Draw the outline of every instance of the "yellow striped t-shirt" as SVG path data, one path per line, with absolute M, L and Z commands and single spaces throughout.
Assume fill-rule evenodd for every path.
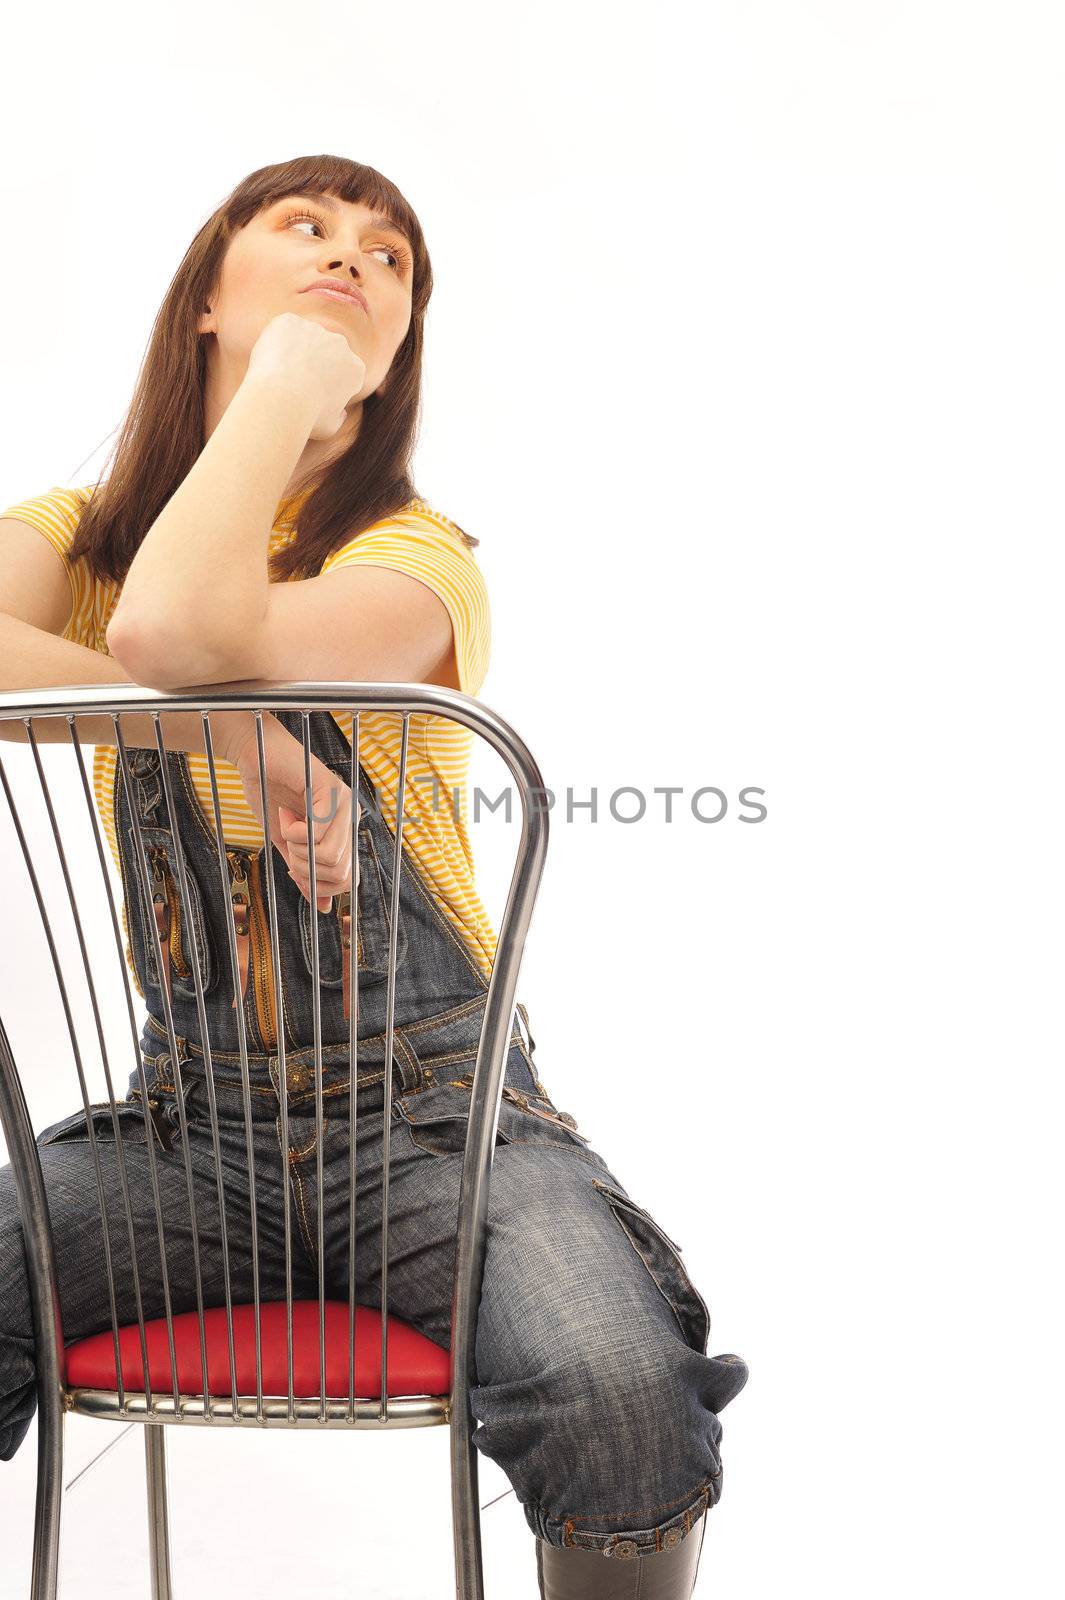
M 402 844 L 422 870 L 442 911 L 458 932 L 475 963 L 489 976 L 497 938 L 475 886 L 475 865 L 467 829 L 466 784 L 473 734 L 452 719 L 431 713 L 410 714 Z M 357 563 L 384 566 L 414 575 L 440 597 L 452 618 L 460 691 L 478 696 L 487 671 L 491 644 L 490 608 L 482 572 L 454 524 L 422 499 L 412 499 L 402 511 L 374 524 L 327 557 L 321 572 Z M 93 490 L 61 487 L 9 507 L 1 514 L 39 529 L 63 558 L 71 588 L 72 610 L 63 638 L 109 655 L 105 634 L 121 591 L 112 580 L 92 577 L 83 561 L 72 564 L 66 559 L 79 517 Z M 395 833 L 402 713 L 362 711 L 359 717 L 359 758 L 375 786 L 383 815 Z M 246 800 L 236 766 L 215 759 L 225 843 L 255 850 L 263 846 L 263 828 Z M 101 744 L 95 748 L 93 782 L 97 806 L 117 869 L 119 862 L 113 807 L 117 746 Z M 207 755 L 187 751 L 189 771 L 206 818 L 214 826 Z M 302 496 L 281 500 L 270 538 L 271 555 L 295 537 L 294 515 Z M 353 719 L 349 712 L 332 713 L 350 745 Z

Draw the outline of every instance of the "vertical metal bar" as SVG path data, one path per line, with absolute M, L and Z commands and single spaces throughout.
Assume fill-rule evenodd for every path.
M 255 710 L 260 789 L 263 800 L 263 815 L 266 828 L 266 885 L 273 977 L 279 1022 L 277 1039 L 281 1122 L 281 1151 L 285 1269 L 287 1380 L 288 1390 L 288 1421 L 295 1423 L 293 1335 L 293 1277 L 290 1181 L 288 1156 L 289 1144 L 287 1078 L 282 980 L 279 952 L 279 938 L 274 857 L 268 822 L 272 814 L 266 769 L 261 707 Z
M 172 1582 L 170 1555 L 170 1525 L 167 1475 L 165 1427 L 160 1424 L 144 1426 L 144 1434 L 151 1571 L 151 1600 L 171 1600 Z
M 141 1353 L 147 1380 L 147 1337 L 144 1328 L 144 1308 L 141 1297 L 141 1275 L 139 1271 L 136 1231 L 133 1225 L 133 1206 L 130 1199 L 130 1187 L 126 1178 L 125 1145 L 122 1141 L 122 1129 L 118 1123 L 118 1113 L 115 1109 L 115 1093 L 107 1060 L 107 1049 L 91 967 L 75 894 L 58 824 L 35 736 L 31 717 L 23 717 L 22 721 L 26 727 L 27 740 L 34 756 L 34 764 L 51 826 L 51 831 L 58 856 L 74 922 L 91 999 L 107 1082 L 110 1106 L 110 1118 L 115 1136 L 115 1152 L 118 1158 L 118 1174 L 126 1216 L 126 1228 L 130 1237 L 130 1258 L 133 1265 L 133 1289 L 138 1309 L 138 1329 L 141 1336 Z M 51 935 L 51 927 L 43 901 L 37 897 L 56 971 L 72 1047 L 85 1110 L 85 1124 L 93 1159 L 104 1240 L 104 1265 L 107 1271 L 107 1290 L 109 1294 L 115 1354 L 115 1376 L 118 1388 L 118 1401 L 125 1411 L 125 1389 L 122 1377 L 122 1364 L 118 1347 L 118 1325 L 117 1292 L 115 1288 L 114 1265 L 110 1251 L 110 1223 L 107 1214 L 107 1198 L 96 1139 L 96 1128 L 90 1106 L 90 1095 L 85 1080 L 85 1071 L 67 995 L 67 989 Z M 38 889 L 34 874 L 34 889 Z M 23 837 L 19 826 L 19 838 Z
M 311 773 L 311 756 L 309 734 L 309 714 L 304 710 L 301 714 L 304 754 L 305 810 L 309 848 L 310 914 L 312 969 L 313 1030 L 315 1061 L 315 1132 L 317 1179 L 317 1205 L 320 1393 L 319 1420 L 324 1422 L 326 1417 L 325 1266 L 324 1239 L 323 1106 L 323 1065 L 322 1054 L 320 978 L 316 881 L 316 842 L 314 836 L 314 808 Z
M 167 752 L 163 741 L 159 713 L 152 711 L 152 715 L 161 765 L 160 769 L 171 825 L 171 833 L 178 870 L 178 882 L 183 916 L 191 947 L 191 964 L 205 1065 L 213 1148 L 215 1160 L 227 1328 L 227 1338 L 234 1417 L 238 1411 L 238 1397 L 232 1312 L 232 1296 L 224 1186 L 216 1093 L 207 1014 L 200 971 L 198 942 L 187 883 L 183 845 L 176 818 Z M 212 769 L 212 796 L 217 808 L 216 778 Z M 210 1395 L 205 1385 L 204 1396 L 205 1412 L 210 1407 Z
M 191 1239 L 200 1336 L 201 1358 L 206 1420 L 210 1421 L 212 1417 L 208 1396 L 207 1348 L 204 1321 L 203 1289 L 194 1183 L 180 1063 L 171 1001 L 163 976 L 163 959 L 161 945 L 147 888 L 147 863 L 138 807 L 134 796 L 125 743 L 120 724 L 121 713 L 112 713 L 119 756 L 119 770 L 134 831 L 136 874 L 144 908 L 146 928 L 155 941 L 160 997 L 163 1006 L 176 1090 L 176 1098 L 190 1216 Z M 172 1325 L 168 1327 L 171 1352 L 173 1347 Z M 164 751 L 162 766 L 166 770 L 167 760 Z M 147 1360 L 145 1356 L 145 1377 L 147 1382 Z
M 109 1218 L 85 1072 L 62 969 L 52 934 L 51 924 L 14 797 L 8 784 L 6 772 L 0 763 L 0 771 L 9 809 L 27 869 L 50 952 L 65 1014 L 85 1114 L 100 1207 L 119 1400 L 124 1411 L 126 1403 L 121 1371 L 116 1290 L 114 1281 Z M 34 759 L 39 784 L 44 799 L 76 924 L 83 958 L 91 987 L 91 973 L 68 870 L 31 720 L 22 718 Z M 136 1274 L 136 1263 L 132 1219 L 127 1205 L 127 1221 Z M 100 1020 L 93 990 L 93 1000 L 99 1030 Z
M 349 1422 L 355 1422 L 356 1259 L 356 1201 L 357 1183 L 356 1160 L 357 1112 L 358 1022 L 359 991 L 357 954 L 359 938 L 359 842 L 358 825 L 361 809 L 358 802 L 359 786 L 359 713 L 357 709 L 353 714 L 352 727 L 350 786 L 353 798 L 351 830 L 352 865 L 350 942 L 348 954 L 351 1003 L 349 1023 L 349 1301 Z
M 248 1164 L 255 1334 L 256 1392 L 256 1416 L 260 1422 L 264 1421 L 262 1374 L 260 1283 L 255 1166 L 246 1024 L 240 993 L 240 978 L 235 926 L 231 907 L 229 872 L 217 786 L 217 777 L 208 712 L 201 712 L 211 785 L 216 847 L 223 906 L 227 908 L 225 916 L 234 993 L 241 1068 L 246 1149 Z M 264 806 L 264 819 L 269 815 Z
M 63 1494 L 65 1352 L 53 1236 L 39 1155 L 21 1081 L 5 1030 L 0 1020 L 0 1119 L 12 1161 L 22 1222 L 33 1322 L 34 1347 L 37 1370 L 38 1434 L 36 1498 L 31 1575 L 31 1600 L 55 1600 L 57 1588 L 60 1522 Z
M 141 1110 L 144 1127 L 160 1257 L 161 1280 L 168 1337 L 172 1390 L 176 1411 L 179 1403 L 178 1379 L 172 1320 L 172 1306 L 165 1246 L 165 1233 L 153 1128 L 148 1103 L 149 1094 L 133 1005 L 130 974 L 123 951 L 122 938 L 107 865 L 106 848 L 76 729 L 76 716 L 68 713 L 67 721 L 104 887 L 119 966 L 122 976 L 135 1063 L 141 1094 Z M 115 1341 L 116 1375 L 120 1406 L 125 1410 L 117 1331 Z M 105 1058 L 109 1092 L 113 1106 L 114 1098 Z
M 393 1036 L 402 833 L 406 768 L 409 734 L 409 711 L 403 711 L 402 718 L 401 754 L 396 798 L 393 866 L 386 1004 L 386 1066 L 383 1126 L 383 1160 L 381 1284 L 381 1393 L 379 1419 L 385 1423 L 388 1419 L 387 1371 L 388 1308 L 387 1285 L 391 1110 L 393 1071 Z

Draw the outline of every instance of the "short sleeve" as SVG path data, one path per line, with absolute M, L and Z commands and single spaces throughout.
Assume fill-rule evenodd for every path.
M 346 566 L 362 564 L 387 567 L 404 572 L 426 584 L 444 603 L 452 620 L 457 668 L 461 692 L 477 697 L 487 674 L 491 645 L 491 621 L 487 589 L 482 572 L 469 547 L 447 519 L 432 513 L 406 510 L 394 517 L 373 525 L 333 553 L 323 563 L 321 574 Z
M 93 619 L 93 601 L 91 576 L 80 561 L 73 567 L 67 557 L 85 501 L 83 492 L 56 487 L 42 495 L 14 504 L 3 511 L 0 516 L 18 520 L 40 531 L 63 560 L 71 590 L 71 616 L 63 637 L 95 648 L 95 639 L 88 637 Z

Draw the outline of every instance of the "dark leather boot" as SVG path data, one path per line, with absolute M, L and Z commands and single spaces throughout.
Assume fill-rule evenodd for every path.
M 536 1537 L 537 1569 L 541 1600 L 690 1600 L 698 1568 L 707 1516 L 704 1511 L 700 1521 L 682 1541 L 671 1549 L 629 1559 L 606 1557 L 595 1551 L 551 1545 Z

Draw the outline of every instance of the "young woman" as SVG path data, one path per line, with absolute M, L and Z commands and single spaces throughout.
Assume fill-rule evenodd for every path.
M 246 679 L 433 682 L 477 696 L 487 671 L 491 631 L 486 591 L 468 534 L 414 493 L 411 469 L 431 268 L 420 225 L 400 191 L 374 169 L 337 157 L 308 157 L 261 169 L 243 180 L 196 235 L 164 299 L 108 479 L 91 487 L 53 491 L 9 507 L 0 523 L 0 688 L 134 681 L 162 689 Z M 296 1295 L 316 1296 L 321 1236 L 331 1296 L 348 1296 L 348 957 L 352 883 L 359 898 L 357 1102 L 360 1238 L 355 1280 L 371 1297 L 380 1241 L 380 1152 L 384 1115 L 390 1116 L 389 1310 L 448 1347 L 454 1232 L 470 1082 L 496 940 L 476 890 L 462 804 L 439 799 L 462 791 L 472 735 L 444 717 L 411 717 L 394 1013 L 394 1102 L 385 1108 L 381 1049 L 399 757 L 398 717 L 360 715 L 359 863 L 351 861 L 350 714 L 311 717 L 313 761 L 314 824 L 317 906 L 312 912 L 300 718 L 263 717 L 272 815 L 262 817 L 253 716 L 211 715 L 231 893 L 221 894 L 201 718 L 168 712 L 163 720 L 174 803 L 168 807 L 150 718 L 123 716 L 133 783 L 120 782 L 111 719 L 79 718 L 79 737 L 95 746 L 95 796 L 123 886 L 127 960 L 148 1012 L 142 1037 L 169 1228 L 187 1208 L 184 1166 L 172 1146 L 176 1099 L 163 990 L 175 1023 L 203 1216 L 217 1204 L 194 971 L 174 898 L 157 895 L 158 943 L 143 910 L 136 832 L 170 873 L 172 835 L 179 830 L 195 911 L 229 1194 L 248 1187 L 229 925 L 237 928 L 254 1113 L 261 1298 L 283 1298 L 282 1196 L 288 1184 L 299 1226 Z M 548 1095 L 534 1068 L 532 1040 L 514 1025 L 493 1166 L 473 1405 L 476 1445 L 507 1472 L 536 1536 L 537 1575 L 544 1598 L 690 1596 L 709 1510 L 721 1493 L 720 1412 L 749 1376 L 738 1355 L 706 1356 L 709 1314 L 670 1241 Z M 111 1326 L 102 1272 L 84 1270 L 94 1180 L 82 1110 L 39 1135 L 58 1251 L 64 1336 L 68 1342 Z M 8 1167 L 0 1173 L 0 1459 L 12 1457 L 35 1407 L 32 1324 L 14 1185 Z M 327 1123 L 323 1218 L 316 1216 L 310 918 L 317 917 L 325 1091 L 343 1111 Z M 284 1007 L 274 997 L 263 881 L 266 841 L 277 851 L 278 934 Z M 235 1298 L 252 1299 L 250 1250 L 236 1202 L 226 1218 Z M 193 1307 L 192 1232 L 179 1230 L 169 1277 L 174 1311 Z M 129 1122 L 133 1203 L 149 1237 L 154 1214 L 147 1162 L 138 1165 L 136 1102 Z M 114 1229 L 120 1322 L 135 1321 L 131 1264 Z M 284 1032 L 290 1147 L 279 1150 L 277 1044 Z M 205 1294 L 222 1283 L 216 1228 L 199 1248 Z M 145 1316 L 162 1314 L 161 1287 L 137 1249 Z

